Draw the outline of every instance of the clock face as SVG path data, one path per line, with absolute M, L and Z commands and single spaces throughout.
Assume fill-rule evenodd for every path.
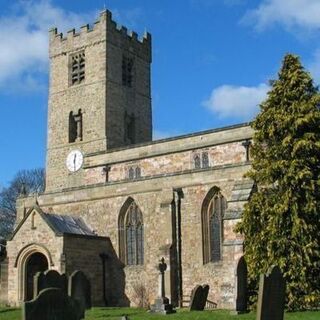
M 66 165 L 68 169 L 70 172 L 74 172 L 78 171 L 81 167 L 83 163 L 83 154 L 78 150 L 72 150 L 68 155 L 66 161 Z

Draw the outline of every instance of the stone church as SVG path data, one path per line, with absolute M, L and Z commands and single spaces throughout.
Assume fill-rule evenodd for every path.
M 51 269 L 68 274 L 81 269 L 91 281 L 92 300 L 95 305 L 120 306 L 135 306 L 139 301 L 138 291 L 143 288 L 152 302 L 157 295 L 159 261 L 163 256 L 168 266 L 165 278 L 166 294 L 174 305 L 181 306 L 190 296 L 191 290 L 198 284 L 210 284 L 208 300 L 220 307 L 234 309 L 238 292 L 237 268 L 243 254 L 243 238 L 232 230 L 240 218 L 242 209 L 251 194 L 253 183 L 242 178 L 250 167 L 249 150 L 253 132 L 248 123 L 153 141 L 152 136 L 151 77 L 151 36 L 148 32 L 140 39 L 137 34 L 117 25 L 112 19 L 111 11 L 103 11 L 93 26 L 84 25 L 77 33 L 74 29 L 63 35 L 52 29 L 49 34 L 50 78 L 48 109 L 48 131 L 45 193 L 36 196 L 20 197 L 17 203 L 18 213 L 14 232 L 6 247 L 7 253 L 1 263 L 0 300 L 16 305 L 33 298 L 33 277 L 36 272 Z

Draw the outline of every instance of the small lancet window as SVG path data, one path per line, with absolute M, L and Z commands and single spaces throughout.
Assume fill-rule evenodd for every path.
M 133 167 L 130 167 L 128 171 L 128 178 L 130 179 L 134 179 L 135 177 L 135 171 Z
M 77 114 L 75 114 L 71 111 L 69 115 L 69 143 L 71 143 L 75 142 L 82 141 L 83 137 L 83 130 L 82 125 L 83 127 L 82 120 L 82 112 L 80 108 Z
M 140 167 L 136 167 L 135 172 L 135 176 L 136 178 L 140 178 L 141 176 L 141 171 Z
M 85 54 L 84 52 L 80 52 L 71 56 L 70 76 L 72 85 L 82 83 L 85 79 Z
M 141 177 L 141 168 L 138 166 L 134 167 L 134 166 L 128 168 L 128 179 L 133 180 L 133 179 L 137 179 Z
M 133 73 L 134 59 L 130 57 L 124 56 L 123 55 L 122 62 L 122 83 L 123 85 L 128 87 L 132 87 L 133 75 Z
M 35 220 L 36 213 L 34 212 L 33 211 L 31 218 L 31 229 L 36 229 L 36 225 Z
M 201 160 L 199 155 L 197 153 L 194 157 L 194 168 L 196 169 L 200 169 L 201 167 Z
M 194 169 L 206 168 L 210 167 L 209 156 L 208 152 L 202 152 L 194 154 L 193 159 L 193 165 Z
M 203 152 L 202 155 L 202 168 L 208 168 L 209 166 L 209 157 L 207 152 Z

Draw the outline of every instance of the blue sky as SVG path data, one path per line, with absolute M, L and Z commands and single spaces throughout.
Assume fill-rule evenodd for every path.
M 153 96 L 153 121 L 155 138 L 161 138 L 249 121 L 253 118 L 258 109 L 257 105 L 263 100 L 268 89 L 268 80 L 275 78 L 284 54 L 290 52 L 300 55 L 304 65 L 312 74 L 317 84 L 320 79 L 320 0 L 160 0 L 98 0 L 94 1 L 82 0 L 73 1 L 51 0 L 23 1 L 0 0 L 0 155 L 0 186 L 6 186 L 18 170 L 45 166 L 48 68 L 47 53 L 47 29 L 56 25 L 61 32 L 94 21 L 104 6 L 111 10 L 116 21 L 141 34 L 147 29 L 153 36 L 152 92 Z

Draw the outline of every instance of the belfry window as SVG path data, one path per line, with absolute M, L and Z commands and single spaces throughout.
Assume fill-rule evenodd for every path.
M 133 73 L 134 59 L 130 57 L 128 57 L 124 55 L 122 59 L 122 83 L 123 85 L 128 87 L 132 87 L 133 77 Z
M 134 199 L 129 199 L 124 206 L 123 210 L 120 214 L 119 221 L 119 238 L 120 248 L 119 246 L 120 259 L 127 265 L 143 265 L 144 261 L 144 230 L 142 213 L 138 206 L 133 200 Z
M 71 84 L 73 85 L 82 83 L 85 79 L 85 53 L 82 51 L 71 56 L 70 67 L 70 74 Z
M 213 188 L 208 194 L 204 201 L 202 211 L 202 223 L 203 245 L 203 257 L 204 263 L 213 262 L 219 262 L 222 258 L 222 253 L 223 231 L 223 218 L 226 207 L 226 203 L 225 199 L 221 194 L 217 188 Z
M 72 113 L 74 112 L 72 110 L 69 114 L 69 143 L 77 142 L 78 141 L 82 141 L 83 137 L 83 130 L 82 125 L 83 127 L 82 120 L 82 112 L 80 108 L 77 114 Z

